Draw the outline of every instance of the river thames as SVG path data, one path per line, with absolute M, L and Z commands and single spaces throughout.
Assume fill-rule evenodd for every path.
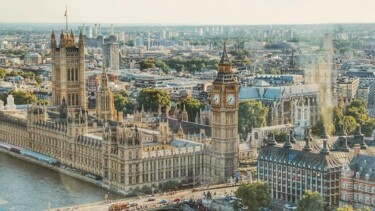
M 47 210 L 49 206 L 53 208 L 89 203 L 104 200 L 104 196 L 108 191 L 88 183 L 30 163 L 0 152 L 0 211 L 13 211 L 28 210 L 32 211 Z M 122 198 L 121 196 L 110 193 L 108 198 L 109 200 Z

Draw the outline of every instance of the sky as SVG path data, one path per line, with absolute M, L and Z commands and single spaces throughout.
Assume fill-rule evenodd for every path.
M 265 0 L 0 0 L 2 10 L 0 13 L 0 22 L 7 23 L 61 23 L 65 22 L 64 14 L 66 3 L 68 6 L 68 14 L 69 22 L 76 23 L 153 24 L 181 24 L 204 25 L 228 25 L 232 24 L 245 25 L 280 24 L 308 24 L 331 23 L 375 23 L 375 0 Z

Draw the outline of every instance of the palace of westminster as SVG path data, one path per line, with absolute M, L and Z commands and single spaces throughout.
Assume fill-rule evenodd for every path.
M 211 104 L 212 109 L 210 126 L 188 122 L 186 109 L 182 112 L 180 121 L 170 116 L 166 108 L 160 108 L 154 113 L 145 112 L 143 108 L 139 110 L 135 107 L 132 119 L 123 119 L 123 113 L 115 111 L 113 95 L 109 88 L 108 75 L 103 67 L 100 86 L 96 99 L 96 109 L 87 109 L 85 85 L 85 44 L 84 37 L 81 33 L 76 44 L 73 33 L 62 32 L 59 40 L 53 31 L 51 37 L 52 77 L 52 90 L 53 106 L 47 108 L 35 104 L 29 105 L 26 112 L 9 109 L 0 111 L 0 139 L 15 145 L 56 158 L 59 163 L 103 178 L 103 182 L 113 188 L 127 192 L 157 187 L 169 180 L 177 180 L 184 184 L 207 184 L 223 182 L 234 175 L 237 170 L 238 160 L 238 94 L 239 86 L 226 52 L 225 46 L 218 68 L 218 74 L 212 85 Z
M 128 193 L 137 190 L 148 190 L 161 187 L 166 181 L 176 180 L 186 185 L 224 183 L 238 172 L 239 157 L 243 157 L 238 131 L 239 85 L 226 51 L 225 45 L 218 67 L 218 73 L 211 86 L 211 111 L 204 114 L 209 118 L 209 126 L 188 121 L 188 114 L 185 109 L 179 114 L 169 115 L 169 109 L 159 107 L 157 112 L 145 112 L 143 106 L 134 108 L 132 117 L 123 119 L 123 113 L 115 111 L 113 94 L 109 86 L 109 77 L 104 67 L 102 72 L 100 85 L 96 95 L 95 109 L 88 108 L 85 87 L 85 39 L 81 32 L 77 44 L 72 33 L 61 33 L 59 43 L 53 31 L 51 38 L 52 78 L 52 90 L 53 106 L 47 107 L 34 104 L 28 106 L 26 111 L 17 110 L 9 98 L 5 109 L 2 101 L 0 101 L 0 140 L 30 150 L 53 157 L 61 164 L 103 178 L 104 185 Z M 364 138 L 359 125 L 354 137 L 347 135 L 342 124 L 338 137 L 330 137 L 325 130 L 320 138 L 313 138 L 308 130 L 304 141 L 296 141 L 293 129 L 284 145 L 277 144 L 272 133 L 266 134 L 270 138 L 264 139 L 257 160 L 257 177 L 267 183 L 272 198 L 296 202 L 300 199 L 305 190 L 318 190 L 328 206 L 338 206 L 340 197 L 346 203 L 365 201 L 367 205 L 375 205 L 375 185 L 371 185 L 375 178 L 373 167 L 367 173 L 364 168 L 349 169 L 350 161 L 364 158 L 364 164 L 375 155 L 375 139 Z M 358 181 L 366 185 L 365 191 L 373 188 L 373 197 L 368 191 L 358 194 L 356 188 Z M 349 189 L 345 184 L 355 184 Z M 344 188 L 340 183 L 343 178 Z

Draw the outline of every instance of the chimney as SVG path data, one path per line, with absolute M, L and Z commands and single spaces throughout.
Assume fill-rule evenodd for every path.
M 328 133 L 327 130 L 327 125 L 323 125 L 324 129 L 323 132 L 320 137 L 324 139 L 329 139 Z
M 329 155 L 330 152 L 327 146 L 327 140 L 323 140 L 323 147 L 320 152 L 320 154 L 325 155 Z
M 359 155 L 361 153 L 361 149 L 359 144 L 355 144 L 354 147 L 354 153 L 355 157 Z
M 284 145 L 284 149 L 285 148 L 289 149 L 292 148 L 291 139 L 291 135 L 290 134 L 286 135 L 288 136 L 286 141 Z
M 273 146 L 277 144 L 275 138 L 274 133 L 270 133 L 268 136 L 268 140 L 267 145 L 269 146 Z
M 308 135 L 305 139 L 306 144 L 305 145 L 303 148 L 303 151 L 308 152 L 312 151 L 311 150 L 311 148 L 310 143 L 311 139 Z

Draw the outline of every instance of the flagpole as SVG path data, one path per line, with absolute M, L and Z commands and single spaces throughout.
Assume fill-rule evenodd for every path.
M 68 32 L 68 20 L 67 7 L 67 3 L 66 5 L 65 15 L 66 21 L 66 32 Z

